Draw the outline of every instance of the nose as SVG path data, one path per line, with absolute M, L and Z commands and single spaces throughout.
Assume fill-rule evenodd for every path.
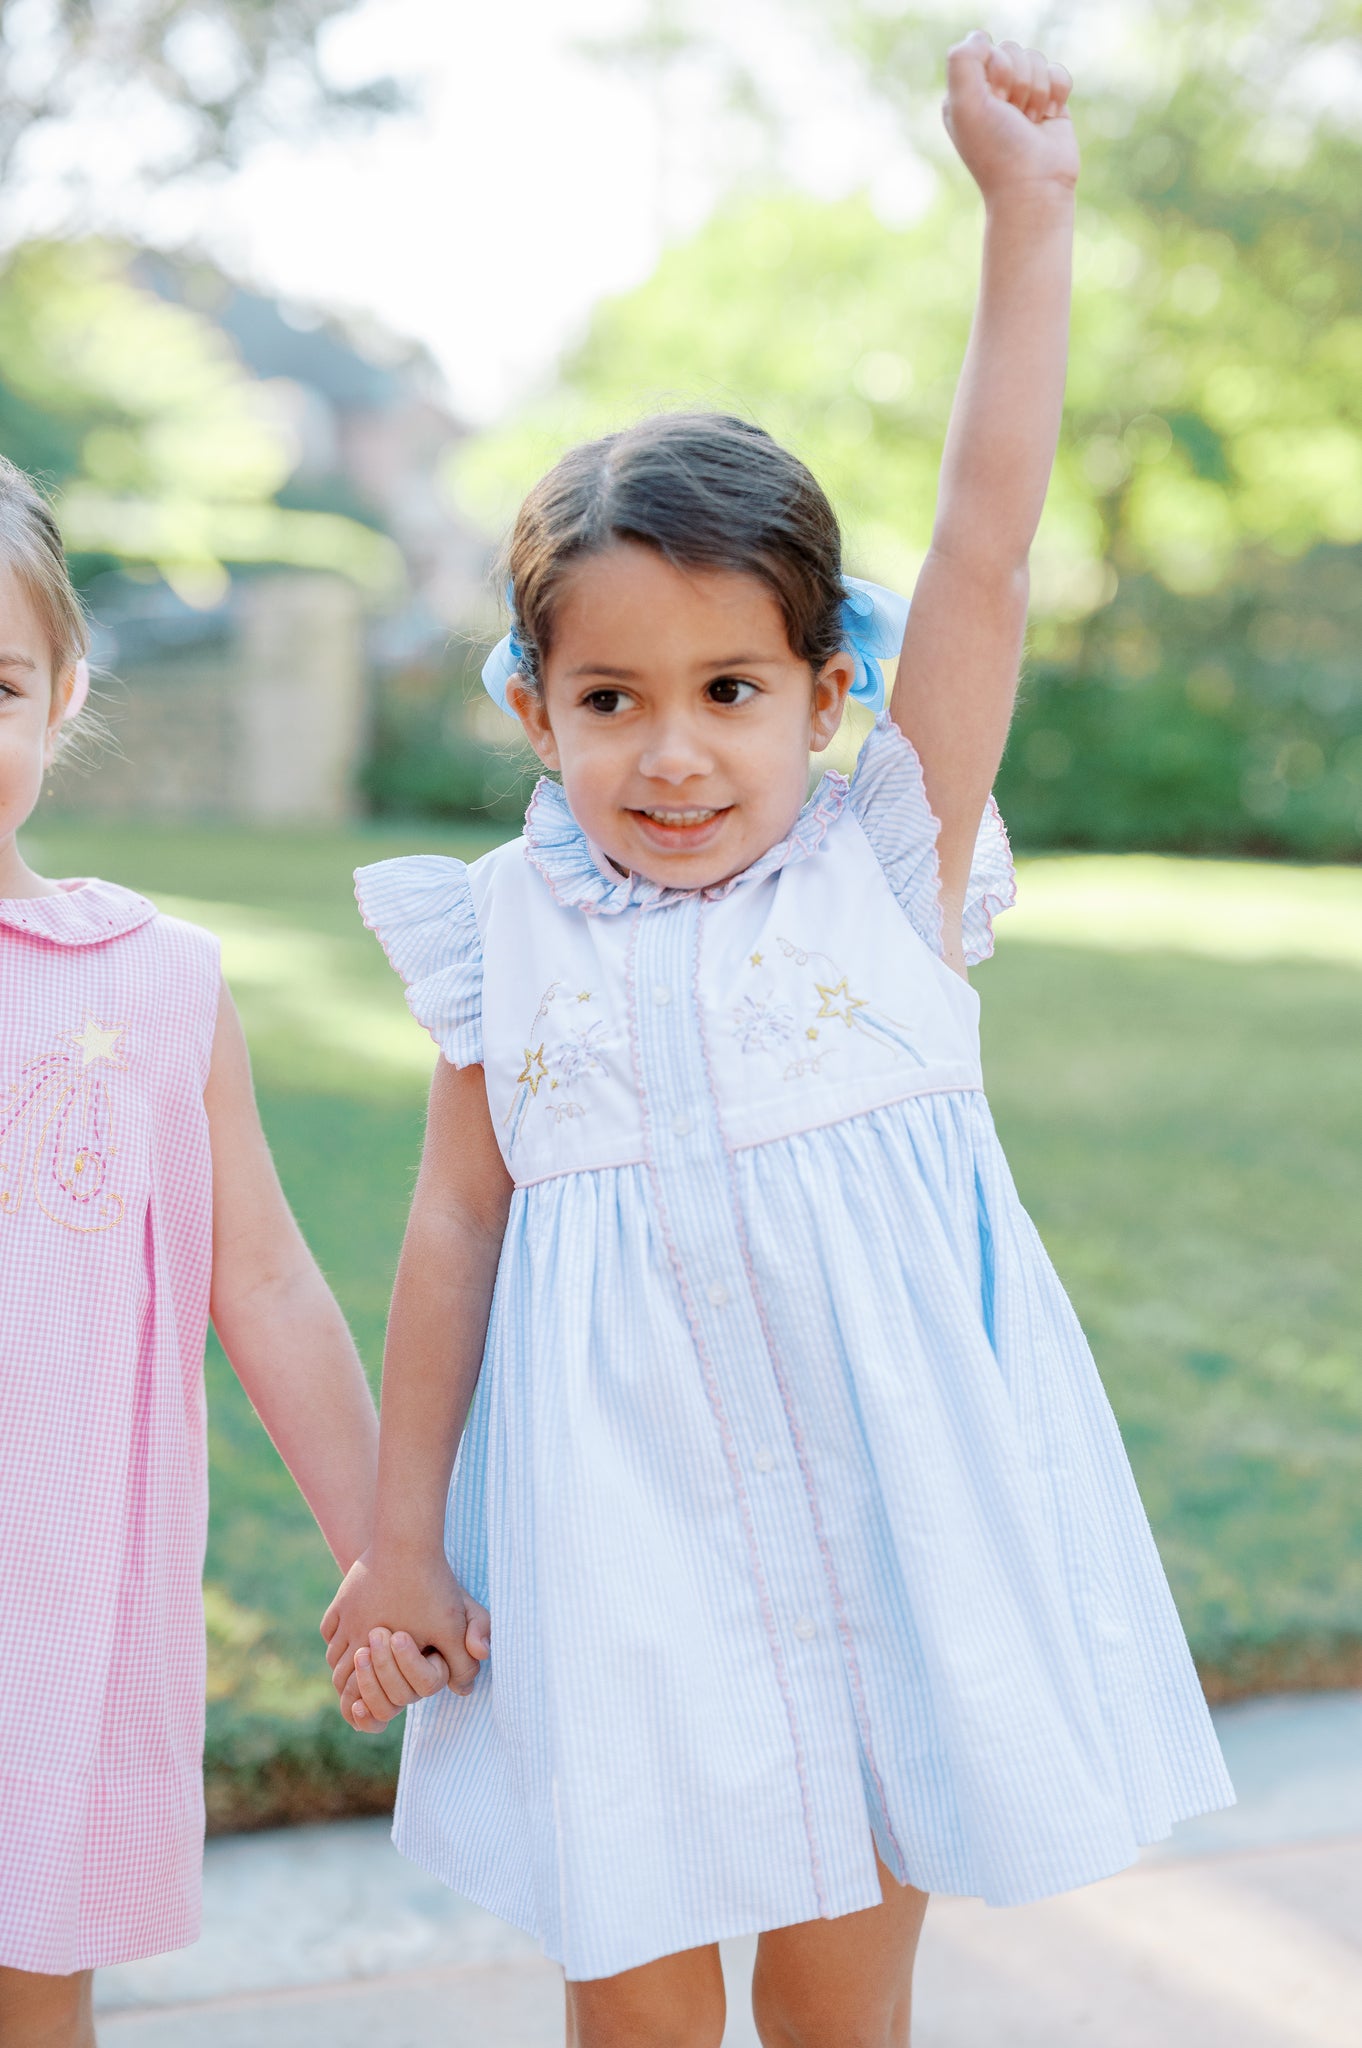
M 678 712 L 656 718 L 650 726 L 638 763 L 640 773 L 646 778 L 675 787 L 712 773 L 715 765 L 712 750 L 689 716 Z

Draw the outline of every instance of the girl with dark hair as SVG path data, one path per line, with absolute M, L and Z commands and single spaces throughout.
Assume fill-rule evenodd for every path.
M 725 2029 L 719 1939 L 758 1933 L 754 2004 L 762 2041 L 816 2048 L 907 2043 L 913 1952 L 930 1890 L 1013 1904 L 1102 1878 L 1183 1817 L 1232 1798 L 1175 1610 L 1090 1353 L 1005 1169 L 981 1090 L 976 1007 L 964 969 L 991 952 L 991 916 L 1013 900 L 1009 850 L 988 790 L 1004 744 L 1025 623 L 1028 559 L 1061 418 L 1076 158 L 1062 67 L 976 33 L 950 54 L 946 124 L 987 205 L 982 292 L 946 446 L 935 535 L 910 607 L 843 574 L 836 518 L 811 474 L 756 427 L 728 417 L 660 417 L 569 453 L 528 497 L 509 545 L 513 629 L 484 672 L 546 765 L 520 840 L 472 865 L 420 857 L 361 870 L 359 898 L 443 1055 L 389 1328 L 375 1537 L 322 1623 L 344 1712 L 371 1728 L 416 1697 L 394 1654 L 431 1644 L 450 1665 L 449 1689 L 411 1717 L 395 1824 L 399 1847 L 455 1888 L 535 1933 L 565 1968 L 572 2042 L 716 2048 Z M 849 694 L 880 707 L 883 657 L 898 653 L 897 681 L 849 782 L 828 774 L 805 802 L 808 754 L 830 744 Z

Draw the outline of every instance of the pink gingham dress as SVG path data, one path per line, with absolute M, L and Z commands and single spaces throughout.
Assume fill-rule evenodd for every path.
M 199 1932 L 204 1639 L 200 1586 L 207 1510 L 203 1361 L 211 1267 L 212 1184 L 204 1100 L 220 986 L 216 940 L 119 886 L 86 879 L 44 898 L 0 900 L 0 1635 L 8 1677 L 0 1695 L 0 1965 L 57 1975 L 187 1945 Z

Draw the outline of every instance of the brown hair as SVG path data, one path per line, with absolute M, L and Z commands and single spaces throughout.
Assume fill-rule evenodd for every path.
M 50 507 L 32 480 L 7 459 L 0 455 L 0 557 L 15 571 L 37 612 L 49 643 L 54 681 L 88 653 L 89 637 L 85 615 L 69 574 L 60 532 Z
M 505 557 L 520 675 L 532 687 L 540 687 L 567 574 L 575 563 L 626 540 L 652 547 L 673 565 L 738 571 L 765 582 L 781 608 L 790 648 L 817 670 L 841 647 L 842 562 L 839 524 L 825 494 L 808 468 L 758 426 L 727 414 L 662 414 L 568 451 L 529 494 L 518 515 Z

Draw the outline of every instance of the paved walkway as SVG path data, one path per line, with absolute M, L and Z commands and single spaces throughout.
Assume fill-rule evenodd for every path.
M 935 1899 L 929 1913 L 917 1974 L 916 2048 L 1358 2048 L 1362 2040 L 1362 1692 L 1254 1702 L 1221 1710 L 1215 1717 L 1241 1803 L 1229 1813 L 1186 1824 L 1128 1874 L 1035 1906 L 995 1913 L 969 1900 Z M 193 1949 L 102 1973 L 97 1988 L 102 2048 L 282 2048 L 313 2038 L 341 2048 L 562 2048 L 560 1975 L 525 1937 L 452 1895 L 394 1853 L 381 1820 L 217 1840 L 207 1850 L 204 1937 Z M 726 1946 L 731 2014 L 725 2048 L 753 2048 L 746 1990 L 753 1944 Z

